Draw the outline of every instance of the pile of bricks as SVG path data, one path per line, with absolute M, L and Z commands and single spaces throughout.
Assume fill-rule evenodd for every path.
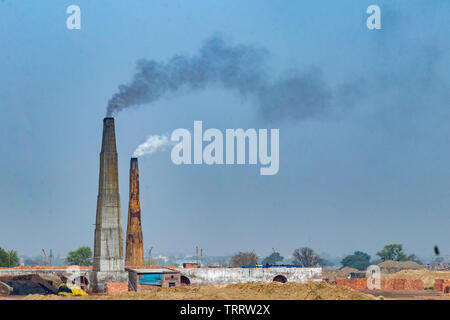
M 367 279 L 365 278 L 354 278 L 350 279 L 344 278 L 346 279 L 336 279 L 336 284 L 339 285 L 347 286 L 353 289 L 358 290 L 366 290 L 368 289 L 367 284 Z
M 128 292 L 128 284 L 123 282 L 108 282 L 106 285 L 106 294 L 109 295 L 114 295 L 126 293 Z
M 381 279 L 381 289 L 384 290 L 400 290 L 411 291 L 424 290 L 424 284 L 422 280 L 420 279 Z
M 420 279 L 381 279 L 380 283 L 381 285 L 381 290 L 404 290 L 409 291 L 424 290 L 424 282 Z M 367 278 L 355 278 L 351 279 L 336 279 L 336 285 L 344 285 L 356 290 L 368 290 L 367 282 Z
M 437 291 L 442 292 L 445 294 L 450 294 L 450 279 L 435 279 L 434 286 L 434 291 Z

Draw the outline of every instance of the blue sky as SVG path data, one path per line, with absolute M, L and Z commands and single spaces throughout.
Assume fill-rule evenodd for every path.
M 178 128 L 192 129 L 194 120 L 202 120 L 204 128 L 280 128 L 280 170 L 276 176 L 261 176 L 255 166 L 174 166 L 168 150 L 140 158 L 142 216 L 145 248 L 153 247 L 156 253 L 183 252 L 193 254 L 197 244 L 206 255 L 232 254 L 238 250 L 254 250 L 263 256 L 276 248 L 286 257 L 296 248 L 306 246 L 334 255 L 343 255 L 358 250 L 373 254 L 387 243 L 402 243 L 409 254 L 430 255 L 435 244 L 439 244 L 442 254 L 449 254 L 448 233 L 450 202 L 450 121 L 449 103 L 450 75 L 448 1 L 277 1 L 104 1 L 57 1 L 5 0 L 0 2 L 0 211 L 0 246 L 18 250 L 21 254 L 38 255 L 43 247 L 63 254 L 82 245 L 93 245 L 102 121 L 108 101 L 120 85 L 131 81 L 137 60 L 143 58 L 166 61 L 176 54 L 195 55 L 204 41 L 217 34 L 231 44 L 246 44 L 266 49 L 268 53 L 267 73 L 274 78 L 292 70 L 317 73 L 332 93 L 330 108 L 316 116 L 300 120 L 288 116 L 272 121 L 264 118 L 252 99 L 244 99 L 221 87 L 212 85 L 203 90 L 168 96 L 154 103 L 123 111 L 116 116 L 116 126 L 123 225 L 126 230 L 129 159 L 136 147 L 150 135 L 169 133 Z M 371 31 L 366 28 L 366 8 L 371 4 L 379 4 L 382 14 L 382 30 Z M 72 4 L 80 5 L 82 18 L 81 30 L 67 30 L 66 25 L 66 7 Z

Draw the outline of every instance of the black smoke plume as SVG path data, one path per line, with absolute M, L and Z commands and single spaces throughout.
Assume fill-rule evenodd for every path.
M 277 81 L 267 74 L 266 58 L 267 50 L 247 45 L 229 45 L 221 38 L 216 36 L 205 41 L 198 54 L 192 57 L 176 55 L 166 63 L 144 59 L 137 61 L 137 71 L 129 84 L 119 86 L 119 91 L 108 101 L 107 116 L 112 116 L 125 109 L 154 102 L 164 96 L 184 90 L 190 91 L 203 89 L 208 85 L 218 85 L 244 96 L 253 96 L 258 104 L 265 118 L 271 120 L 287 116 L 299 119 L 313 115 L 324 110 L 328 107 L 331 95 L 317 72 L 303 74 L 292 72 L 287 75 L 282 75 Z

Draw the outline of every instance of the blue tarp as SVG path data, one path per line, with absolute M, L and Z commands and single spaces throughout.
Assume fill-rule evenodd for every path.
M 140 284 L 157 285 L 161 285 L 162 274 L 141 274 L 140 277 Z
M 295 268 L 299 268 L 303 266 L 299 265 L 267 265 L 269 266 L 263 265 L 260 265 L 256 266 L 241 266 L 241 268 L 265 268 L 278 267 Z

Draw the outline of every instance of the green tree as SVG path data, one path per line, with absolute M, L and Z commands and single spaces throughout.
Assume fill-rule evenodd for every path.
M 359 270 L 366 270 L 369 265 L 370 267 L 370 257 L 371 256 L 366 253 L 359 251 L 355 251 L 354 254 L 346 256 L 341 262 L 342 266 L 344 267 L 348 267 L 355 268 Z
M 69 252 L 69 253 L 66 259 L 66 262 L 70 265 L 88 266 L 92 265 L 92 256 L 93 256 L 91 248 L 86 246 L 83 246 L 74 251 Z
M 377 252 L 377 255 L 384 261 L 388 260 L 401 261 L 406 261 L 407 259 L 407 255 L 403 252 L 403 248 L 401 244 L 388 244 L 390 245 L 385 245 L 383 249 L 381 251 Z
M 14 267 L 19 266 L 20 262 L 17 251 L 13 250 L 5 250 L 1 248 L 0 249 L 0 267 Z
M 273 253 L 266 257 L 262 260 L 262 265 L 266 265 L 267 264 L 271 265 L 275 265 L 279 262 L 280 262 L 284 260 L 284 257 L 281 256 L 279 252 L 273 252 Z

